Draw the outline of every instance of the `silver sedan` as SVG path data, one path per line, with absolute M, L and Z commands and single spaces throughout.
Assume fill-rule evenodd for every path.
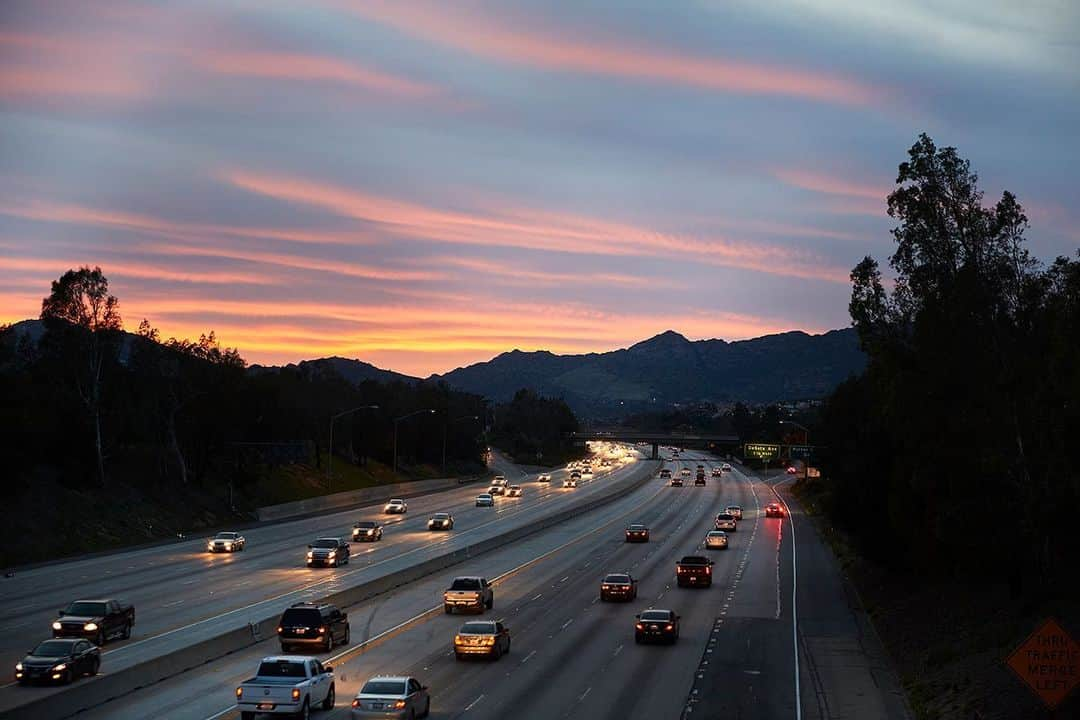
M 355 719 L 368 718 L 424 718 L 430 714 L 430 698 L 427 686 L 421 684 L 416 678 L 401 676 L 377 676 L 368 680 L 362 687 L 353 700 L 351 706 L 351 717 Z

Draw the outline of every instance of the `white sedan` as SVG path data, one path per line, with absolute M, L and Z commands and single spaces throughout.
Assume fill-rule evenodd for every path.
M 715 530 L 709 532 L 706 537 L 705 543 L 705 547 L 709 549 L 728 549 L 728 535 L 723 531 Z

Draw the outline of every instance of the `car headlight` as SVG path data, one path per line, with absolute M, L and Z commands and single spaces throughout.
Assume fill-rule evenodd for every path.
M 98 625 L 93 622 L 89 622 L 84 625 L 84 630 L 89 631 L 93 631 L 98 629 Z
M 214 546 L 213 542 L 211 541 L 207 543 L 207 549 L 209 550 L 213 550 Z
M 327 557 L 330 558 L 334 558 L 336 555 L 336 551 L 332 551 L 328 553 Z
M 55 671 L 61 671 L 65 670 L 67 666 L 66 665 L 65 663 L 61 663 L 53 667 L 54 672 Z
M 374 529 L 368 529 L 366 534 L 369 535 L 374 535 L 375 532 Z
M 313 558 L 313 552 L 309 551 L 306 556 L 309 559 Z
M 226 542 L 225 544 L 225 548 L 230 550 L 233 544 L 232 542 Z
M 62 626 L 60 622 L 58 621 L 54 621 L 51 627 L 55 630 L 61 630 Z
M 23 665 L 21 662 L 16 664 L 15 669 L 17 671 L 21 672 L 23 669 Z

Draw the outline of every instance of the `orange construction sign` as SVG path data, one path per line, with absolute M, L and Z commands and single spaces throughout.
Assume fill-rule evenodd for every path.
M 1080 647 L 1066 631 L 1053 619 L 1049 619 L 1033 633 L 1007 658 L 1007 663 L 1022 680 L 1027 683 L 1051 710 L 1056 709 L 1080 682 Z

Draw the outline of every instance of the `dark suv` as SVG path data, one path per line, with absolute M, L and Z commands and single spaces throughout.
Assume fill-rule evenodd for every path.
M 314 646 L 328 653 L 335 645 L 350 643 L 350 628 L 347 613 L 343 612 L 333 605 L 302 602 L 293 605 L 286 609 L 278 623 L 277 631 L 282 652 L 288 654 L 293 647 Z

